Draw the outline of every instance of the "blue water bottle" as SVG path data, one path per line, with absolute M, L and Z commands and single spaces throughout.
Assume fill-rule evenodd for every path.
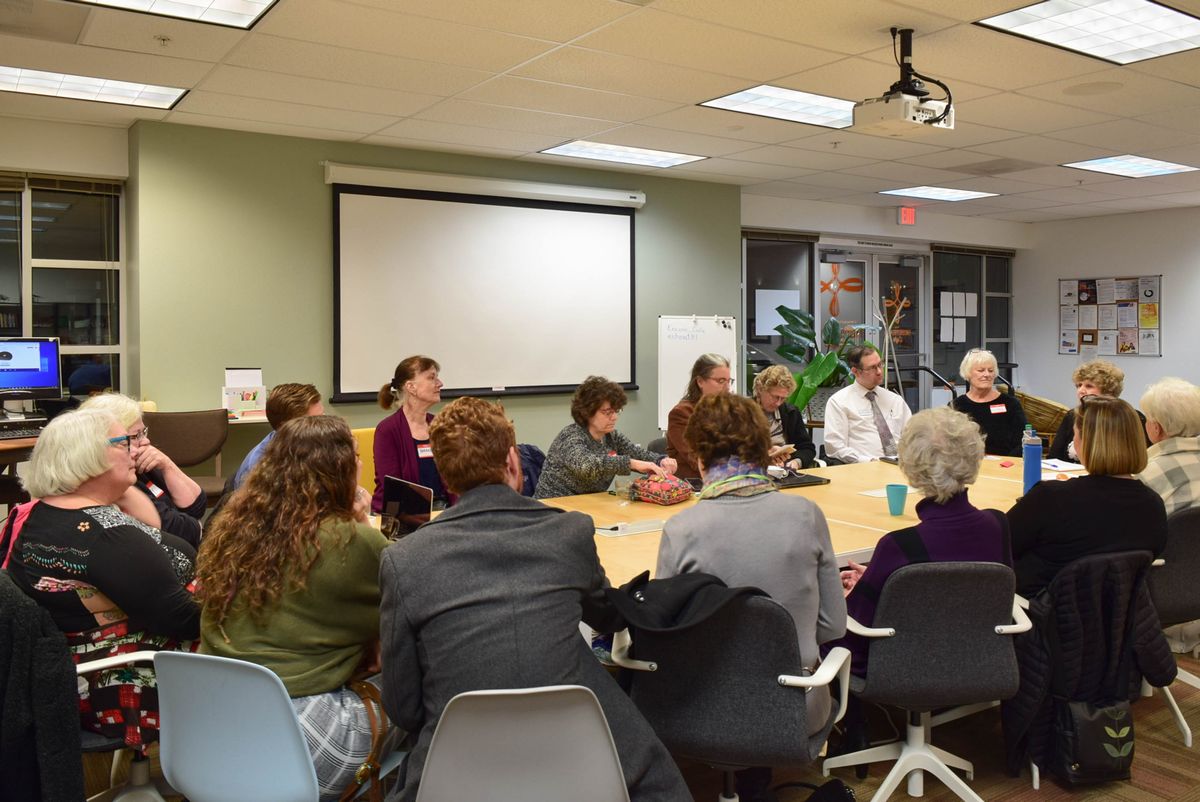
M 1027 424 L 1022 437 L 1022 454 L 1024 463 L 1023 480 L 1023 493 L 1027 494 L 1033 485 L 1040 481 L 1042 472 L 1042 440 L 1031 426 Z

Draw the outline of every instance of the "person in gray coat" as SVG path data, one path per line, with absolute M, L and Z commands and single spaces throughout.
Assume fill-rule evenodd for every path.
M 443 409 L 429 428 L 438 471 L 449 489 L 460 495 L 459 503 L 384 551 L 381 562 L 382 698 L 391 721 L 418 737 L 407 761 L 405 780 L 390 799 L 414 801 L 433 732 L 447 703 L 459 692 L 578 683 L 591 689 L 598 697 L 610 725 L 631 800 L 687 800 L 691 798 L 675 763 L 643 717 L 596 659 L 577 629 L 580 619 L 600 631 L 612 631 L 622 623 L 603 595 L 608 584 L 594 547 L 594 524 L 587 515 L 551 508 L 519 494 L 522 473 L 513 430 L 501 406 L 464 396 Z

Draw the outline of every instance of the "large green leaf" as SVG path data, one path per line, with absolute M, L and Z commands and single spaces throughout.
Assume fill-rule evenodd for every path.
M 822 329 L 822 340 L 823 344 L 830 347 L 837 346 L 842 337 L 842 326 L 836 317 L 831 317 L 824 322 Z
M 775 311 L 781 316 L 788 325 L 813 330 L 814 324 L 814 319 L 812 314 L 800 309 L 793 309 L 784 305 L 776 307 Z
M 776 350 L 779 355 L 793 362 L 802 363 L 806 360 L 810 349 L 808 347 L 789 345 L 780 346 Z

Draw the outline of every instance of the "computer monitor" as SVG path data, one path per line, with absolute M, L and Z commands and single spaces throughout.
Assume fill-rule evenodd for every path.
M 57 399 L 62 397 L 61 365 L 58 338 L 24 338 L 6 337 L 0 339 L 0 400 L 29 399 Z

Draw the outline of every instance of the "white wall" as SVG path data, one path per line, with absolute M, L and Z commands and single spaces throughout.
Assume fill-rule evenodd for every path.
M 0 117 L 0 169 L 55 175 L 74 175 L 95 178 L 123 179 L 129 176 L 127 129 L 16 118 Z
M 1015 261 L 1014 290 L 1015 361 L 1019 363 L 1017 382 L 1030 392 L 1069 404 L 1076 400 L 1070 376 L 1080 357 L 1057 354 L 1058 328 L 1058 279 L 1162 274 L 1162 357 L 1112 357 L 1112 361 L 1126 373 L 1124 397 L 1135 405 L 1148 384 L 1170 374 L 1200 384 L 1197 343 L 1200 326 L 1200 209 L 1190 208 L 1032 224 L 1030 250 L 1022 250 Z

